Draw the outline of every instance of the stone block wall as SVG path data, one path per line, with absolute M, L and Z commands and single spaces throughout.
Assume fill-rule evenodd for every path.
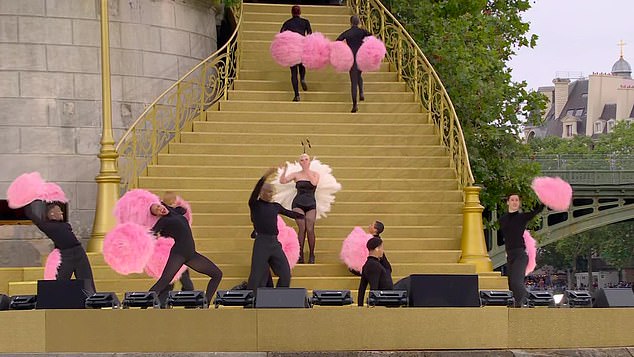
M 93 221 L 96 193 L 95 177 L 99 169 L 98 153 L 101 133 L 101 115 L 100 0 L 0 0 L 0 168 L 0 198 L 6 198 L 6 190 L 11 181 L 20 174 L 29 171 L 39 171 L 45 179 L 60 184 L 70 199 L 70 220 L 77 235 L 84 240 L 89 238 Z M 113 117 L 116 141 L 151 102 L 191 68 L 216 50 L 215 0 L 109 0 Z M 0 266 L 40 265 L 40 254 L 47 254 L 52 246 L 34 226 L 0 226 Z

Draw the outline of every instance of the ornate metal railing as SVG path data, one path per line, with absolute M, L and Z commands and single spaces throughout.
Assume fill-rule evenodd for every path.
M 540 164 L 542 171 L 551 171 L 549 170 L 566 171 L 597 170 L 608 170 L 613 171 L 630 170 L 634 170 L 634 159 L 629 155 L 580 154 L 555 154 L 537 155 L 528 159 Z
M 236 21 L 236 28 L 227 43 L 207 58 L 201 62 L 165 91 L 152 103 L 145 110 L 125 133 L 117 145 L 116 150 L 119 155 L 119 172 L 121 176 L 120 192 L 122 193 L 137 186 L 138 177 L 146 170 L 148 165 L 156 163 L 159 152 L 173 139 L 178 140 L 181 130 L 194 120 L 204 114 L 206 109 L 221 99 L 226 99 L 228 90 L 232 84 L 237 74 L 240 52 L 238 47 L 239 41 L 239 33 L 242 17 L 242 11 L 241 0 L 231 8 Z
M 474 180 L 470 166 L 468 154 L 461 126 L 452 103 L 447 92 L 435 71 L 419 47 L 409 34 L 393 15 L 377 0 L 348 0 L 348 4 L 360 18 L 364 26 L 372 33 L 383 41 L 387 49 L 387 57 L 396 70 L 401 80 L 405 81 L 428 114 L 430 123 L 434 123 L 441 138 L 441 142 L 448 150 L 453 160 L 461 188 L 473 184 Z

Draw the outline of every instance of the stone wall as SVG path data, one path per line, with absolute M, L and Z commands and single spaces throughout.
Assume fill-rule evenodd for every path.
M 37 170 L 46 179 L 60 184 L 70 200 L 70 220 L 77 235 L 85 240 L 89 237 L 93 221 L 96 192 L 95 178 L 99 169 L 98 153 L 101 125 L 100 0 L 0 0 L 0 188 L 0 198 L 6 198 L 6 190 L 10 182 L 21 173 Z M 215 51 L 217 45 L 214 0 L 109 0 L 113 117 L 116 141 L 155 98 L 195 65 Z M 34 227 L 0 227 L 0 266 L 19 266 L 39 264 L 39 253 L 48 253 L 51 246 Z

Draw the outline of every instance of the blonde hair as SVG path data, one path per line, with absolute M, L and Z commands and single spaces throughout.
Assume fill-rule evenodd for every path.
M 171 205 L 175 204 L 177 199 L 177 195 L 175 192 L 171 191 L 166 191 L 163 196 L 162 201 L 166 204 L 171 206 Z
M 299 159 L 301 159 L 305 157 L 309 159 L 310 161 L 310 156 L 306 153 L 302 153 L 299 157 Z

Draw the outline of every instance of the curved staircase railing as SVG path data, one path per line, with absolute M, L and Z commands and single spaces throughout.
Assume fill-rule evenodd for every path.
M 237 25 L 232 35 L 225 45 L 197 65 L 160 95 L 155 101 L 151 103 L 126 132 L 116 146 L 116 150 L 119 155 L 119 172 L 121 176 L 120 194 L 137 187 L 139 177 L 146 169 L 148 165 L 156 162 L 159 152 L 174 138 L 178 139 L 181 131 L 190 123 L 204 114 L 206 109 L 221 99 L 226 99 L 228 90 L 231 86 L 237 74 L 240 52 L 238 47 L 240 26 L 242 21 L 242 11 L 241 0 L 231 8 Z
M 449 151 L 461 188 L 472 185 L 474 180 L 470 165 L 468 154 L 461 126 L 452 103 L 447 92 L 435 71 L 420 48 L 405 29 L 379 0 L 348 0 L 348 4 L 369 31 L 377 36 L 384 42 L 387 49 L 387 57 L 395 68 L 401 80 L 405 81 L 414 94 L 416 100 L 420 102 L 429 115 L 429 122 L 434 124 L 441 138 L 441 142 Z

